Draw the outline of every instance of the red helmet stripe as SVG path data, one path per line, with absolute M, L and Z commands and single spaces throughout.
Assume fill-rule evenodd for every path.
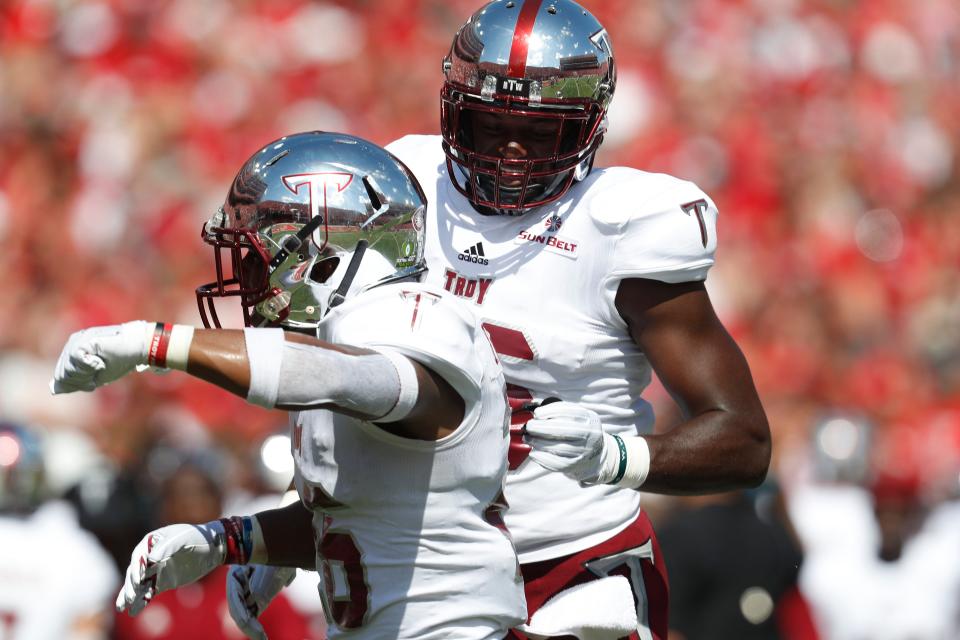
M 507 73 L 508 77 L 521 78 L 525 75 L 529 46 L 529 37 L 532 31 L 542 0 L 525 0 L 519 14 L 517 24 L 515 28 Z

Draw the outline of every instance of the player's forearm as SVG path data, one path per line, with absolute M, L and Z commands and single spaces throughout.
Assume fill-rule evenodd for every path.
M 262 563 L 274 566 L 294 567 L 312 570 L 316 568 L 313 525 L 313 514 L 298 501 L 282 508 L 258 512 L 257 517 L 263 541 L 265 558 Z
M 763 480 L 769 460 L 769 439 L 742 431 L 744 441 L 732 436 L 735 428 L 723 421 L 730 417 L 708 411 L 663 436 L 630 436 L 604 432 L 599 416 L 593 411 L 577 404 L 561 401 L 542 405 L 534 410 L 534 417 L 524 426 L 524 441 L 531 446 L 531 458 L 547 469 L 557 471 L 585 484 L 605 484 L 651 492 L 673 494 L 702 494 L 754 486 Z
M 227 330 L 223 329 L 203 330 L 194 330 L 193 339 L 190 346 L 186 371 L 191 375 L 216 385 L 243 398 L 247 397 L 250 384 L 250 369 L 242 330 Z
M 757 486 L 764 480 L 770 461 L 770 440 L 764 415 L 743 415 L 720 410 L 704 412 L 663 434 L 645 436 L 650 455 L 650 469 L 641 490 L 647 492 L 681 495 L 720 492 Z
M 661 363 L 660 369 L 666 372 L 661 379 L 687 417 L 685 421 L 666 432 L 648 437 L 651 459 L 651 469 L 643 490 L 662 493 L 685 494 L 729 491 L 757 486 L 764 480 L 770 463 L 771 440 L 768 422 L 756 390 L 745 358 L 730 336 L 718 325 L 714 325 L 718 334 L 709 346 L 702 346 L 697 366 L 688 366 L 684 375 L 679 377 Z M 708 329 L 703 329 L 700 335 L 708 335 Z
M 129 374 L 143 366 L 181 370 L 235 394 L 258 406 L 291 410 L 325 409 L 376 422 L 393 423 L 392 431 L 401 436 L 433 441 L 456 430 L 465 415 L 465 403 L 455 389 L 437 374 L 393 349 L 363 350 L 330 343 L 273 328 L 234 330 L 213 329 L 203 330 L 181 325 L 135 321 L 117 325 L 96 327 L 73 333 L 62 351 L 49 386 L 53 394 L 89 391 Z
M 372 351 L 334 345 L 315 339 L 274 329 L 225 330 L 221 329 L 199 330 L 193 332 L 188 358 L 184 365 L 168 364 L 257 404 L 289 410 L 324 408 L 367 418 L 382 418 L 391 414 L 401 400 L 406 405 L 400 408 L 408 413 L 417 399 L 417 377 L 412 364 L 401 356 L 385 356 Z M 404 395 L 403 383 L 406 379 L 409 387 Z

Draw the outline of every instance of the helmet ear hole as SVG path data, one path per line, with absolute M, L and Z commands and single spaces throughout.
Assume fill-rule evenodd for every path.
M 311 269 L 309 275 L 309 279 L 315 282 L 322 283 L 329 279 L 336 270 L 339 264 L 340 258 L 336 256 L 332 256 L 317 261 Z

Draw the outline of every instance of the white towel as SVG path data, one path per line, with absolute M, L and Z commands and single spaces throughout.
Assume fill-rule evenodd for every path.
M 616 640 L 638 630 L 638 621 L 632 592 L 629 581 L 624 576 L 610 576 L 571 587 L 557 594 L 545 602 L 533 615 L 529 623 L 518 626 L 519 630 L 535 639 L 561 635 L 573 635 L 582 640 Z

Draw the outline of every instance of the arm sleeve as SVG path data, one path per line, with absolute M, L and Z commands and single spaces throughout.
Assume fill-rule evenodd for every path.
M 483 358 L 478 357 L 477 350 L 486 337 L 477 335 L 481 330 L 475 318 L 456 301 L 445 294 L 418 284 L 385 287 L 365 293 L 363 303 L 353 305 L 342 317 L 338 318 L 327 339 L 333 342 L 377 349 L 389 349 L 415 360 L 442 377 L 469 403 L 479 400 L 484 370 Z
M 316 346 L 286 342 L 283 349 L 276 403 L 287 408 L 304 409 L 331 404 L 389 422 L 399 420 L 407 415 L 416 403 L 418 392 L 416 374 L 406 356 L 383 349 L 381 353 L 365 355 L 349 355 Z

